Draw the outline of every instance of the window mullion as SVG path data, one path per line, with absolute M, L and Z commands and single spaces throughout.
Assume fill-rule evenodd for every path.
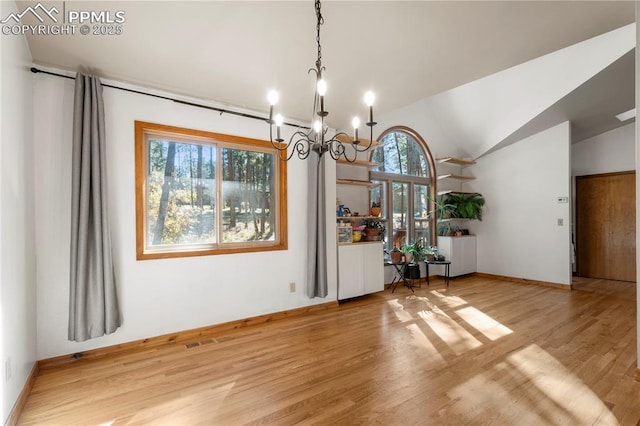
M 408 207 L 407 212 L 408 216 L 407 225 L 407 238 L 406 240 L 408 244 L 413 240 L 414 236 L 414 223 L 415 219 L 414 210 L 414 186 L 413 182 L 409 181 L 408 184 Z
M 223 174 L 222 165 L 222 150 L 219 144 L 215 144 L 216 160 L 215 183 L 215 193 L 216 201 L 215 203 L 216 207 L 215 218 L 217 226 L 216 233 L 216 245 L 221 246 L 221 238 L 223 226 L 223 201 L 224 197 L 222 197 Z

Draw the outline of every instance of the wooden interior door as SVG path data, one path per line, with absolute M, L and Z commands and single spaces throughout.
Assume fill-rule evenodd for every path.
M 635 223 L 636 219 L 635 172 L 623 172 L 599 175 L 581 176 L 576 178 L 576 241 L 577 271 L 579 276 L 627 281 L 636 281 L 636 249 L 635 240 L 636 236 Z

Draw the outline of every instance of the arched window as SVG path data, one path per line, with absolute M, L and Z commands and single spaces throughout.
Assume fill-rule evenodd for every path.
M 425 246 L 435 244 L 435 218 L 429 217 L 431 201 L 435 197 L 436 189 L 435 163 L 424 139 L 412 129 L 402 126 L 395 126 L 384 131 L 378 139 L 382 143 L 373 150 L 371 161 L 381 164 L 370 172 L 371 181 L 378 184 L 371 189 L 371 201 L 380 203 L 383 215 L 387 220 L 385 238 L 385 245 L 388 250 L 418 241 L 422 242 Z

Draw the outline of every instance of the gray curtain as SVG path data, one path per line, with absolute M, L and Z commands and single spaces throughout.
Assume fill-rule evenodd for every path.
M 72 204 L 70 280 L 70 302 L 68 340 L 79 342 L 115 332 L 121 323 L 115 282 L 107 207 L 104 107 L 100 79 L 78 73 L 76 77 L 74 102 L 72 168 Z
M 309 211 L 307 216 L 309 217 L 309 237 L 307 242 L 308 246 L 309 267 L 307 270 L 307 279 L 308 293 L 310 298 L 319 297 L 326 297 L 328 292 L 327 279 L 327 208 L 325 188 L 325 175 L 324 171 L 325 159 L 324 155 L 319 158 L 317 152 L 312 152 L 309 164 L 309 185 L 308 200 Z

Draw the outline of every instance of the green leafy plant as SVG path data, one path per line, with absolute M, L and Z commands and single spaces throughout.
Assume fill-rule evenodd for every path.
M 456 218 L 473 219 L 482 220 L 482 213 L 485 200 L 481 194 L 477 193 L 451 193 L 446 195 L 446 198 L 443 202 L 453 206 L 452 217 Z
M 426 257 L 427 253 L 427 249 L 423 245 L 422 241 L 419 240 L 411 244 L 403 246 L 400 250 L 407 255 L 409 253 L 413 255 L 413 262 L 419 262 L 423 261 Z
M 436 197 L 436 199 L 433 199 L 427 195 L 426 198 L 433 203 L 434 207 L 428 214 L 429 218 L 435 215 L 437 221 L 454 217 L 455 209 L 456 206 L 448 201 L 447 197 Z
M 374 201 L 371 203 L 371 207 L 376 208 L 376 207 L 379 208 L 381 207 L 380 202 Z

